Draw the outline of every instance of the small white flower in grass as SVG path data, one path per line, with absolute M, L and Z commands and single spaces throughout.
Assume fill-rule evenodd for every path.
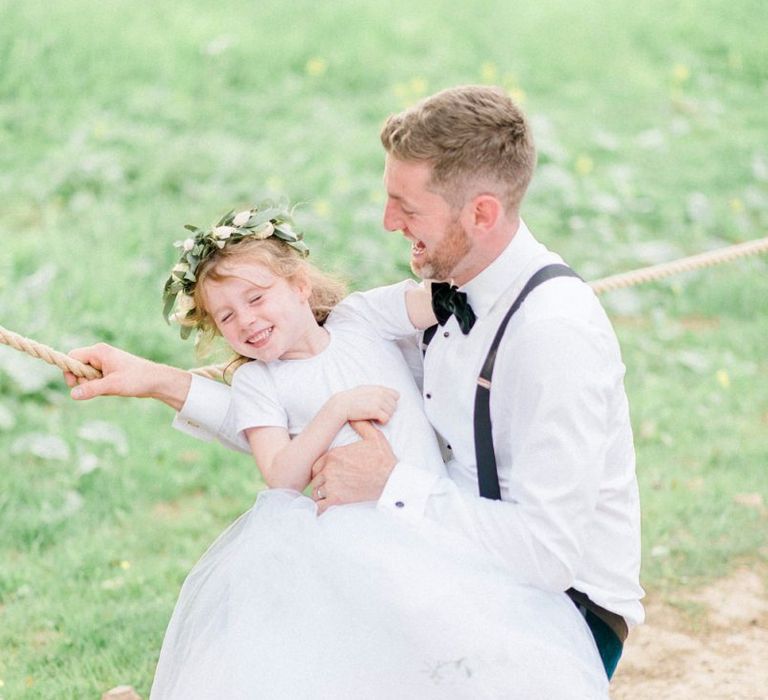
M 40 433 L 27 433 L 17 438 L 10 446 L 10 453 L 13 455 L 29 455 L 46 460 L 50 460 L 67 461 L 70 457 L 70 452 L 68 444 L 61 438 L 55 435 Z
M 245 226 L 248 222 L 251 216 L 251 210 L 242 211 L 235 215 L 232 222 L 234 226 L 239 227 Z
M 123 577 L 119 576 L 114 578 L 105 580 L 101 582 L 101 588 L 104 590 L 115 590 L 120 588 L 124 585 L 124 581 Z
M 0 431 L 9 430 L 14 428 L 16 424 L 16 417 L 12 411 L 7 407 L 1 404 L 0 405 Z
M 213 229 L 216 238 L 220 240 L 225 240 L 229 238 L 232 234 L 236 232 L 236 228 L 232 226 L 218 226 Z
M 195 244 L 194 239 L 192 238 L 188 238 L 183 241 L 182 245 L 183 251 L 187 252 L 191 251 Z
M 78 461 L 78 465 L 75 472 L 76 476 L 81 477 L 90 473 L 102 467 L 101 463 L 98 457 L 91 453 L 83 453 L 79 455 Z
M 95 420 L 86 422 L 78 429 L 77 436 L 86 442 L 107 444 L 113 447 L 118 454 L 124 456 L 129 453 L 128 438 L 124 430 L 120 427 L 107 421 Z M 83 465 L 83 460 L 86 456 L 81 457 L 81 465 Z M 86 459 L 85 466 L 88 466 Z M 97 468 L 97 464 L 92 468 Z

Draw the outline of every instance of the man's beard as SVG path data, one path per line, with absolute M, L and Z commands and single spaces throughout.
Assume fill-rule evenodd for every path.
M 411 262 L 411 270 L 422 279 L 432 279 L 442 281 L 451 279 L 455 269 L 471 249 L 471 239 L 457 219 L 450 223 L 443 239 L 432 254 L 425 252 L 421 260 Z

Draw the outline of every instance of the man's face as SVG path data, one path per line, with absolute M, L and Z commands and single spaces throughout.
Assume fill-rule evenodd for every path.
M 444 198 L 427 187 L 431 174 L 431 165 L 423 162 L 402 161 L 387 155 L 384 180 L 387 193 L 387 201 L 382 222 L 388 231 L 400 231 L 412 243 L 410 264 L 414 273 L 424 279 L 448 280 L 457 277 L 457 268 L 471 250 L 471 239 L 459 220 L 459 213 L 453 210 Z

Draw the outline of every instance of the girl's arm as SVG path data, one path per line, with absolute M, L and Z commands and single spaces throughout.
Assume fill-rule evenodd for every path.
M 417 329 L 422 330 L 428 328 L 438 322 L 432 309 L 431 296 L 431 281 L 425 280 L 422 285 L 406 290 L 405 296 L 407 313 L 411 322 Z
M 87 380 L 76 377 L 68 371 L 64 373 L 65 381 L 72 388 L 71 397 L 77 400 L 85 400 L 100 396 L 122 396 L 159 399 L 178 412 L 185 402 L 190 388 L 191 378 L 190 372 L 153 362 L 104 343 L 99 343 L 95 345 L 76 349 L 70 352 L 69 355 L 102 371 L 101 379 Z
M 360 386 L 334 395 L 327 401 L 304 430 L 292 439 L 284 427 L 261 427 L 249 428 L 245 432 L 255 460 L 268 486 L 272 488 L 287 488 L 302 491 L 311 480 L 311 470 L 313 463 L 328 450 L 333 440 L 345 423 L 351 420 L 375 420 L 382 424 L 388 421 L 395 409 L 399 393 L 390 388 L 379 386 Z

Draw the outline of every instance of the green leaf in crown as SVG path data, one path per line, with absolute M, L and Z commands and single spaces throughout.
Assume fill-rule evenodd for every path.
M 303 233 L 294 230 L 292 213 L 286 200 L 274 201 L 267 198 L 250 209 L 238 212 L 231 211 L 220 218 L 216 225 L 204 230 L 190 224 L 184 226 L 193 235 L 173 244 L 181 251 L 178 262 L 174 265 L 163 289 L 163 316 L 167 323 L 175 322 L 181 324 L 181 338 L 186 339 L 193 329 L 184 323 L 195 311 L 193 296 L 199 266 L 225 245 L 236 243 L 245 239 L 263 240 L 270 237 L 277 238 L 307 257 L 309 249 L 303 240 Z

